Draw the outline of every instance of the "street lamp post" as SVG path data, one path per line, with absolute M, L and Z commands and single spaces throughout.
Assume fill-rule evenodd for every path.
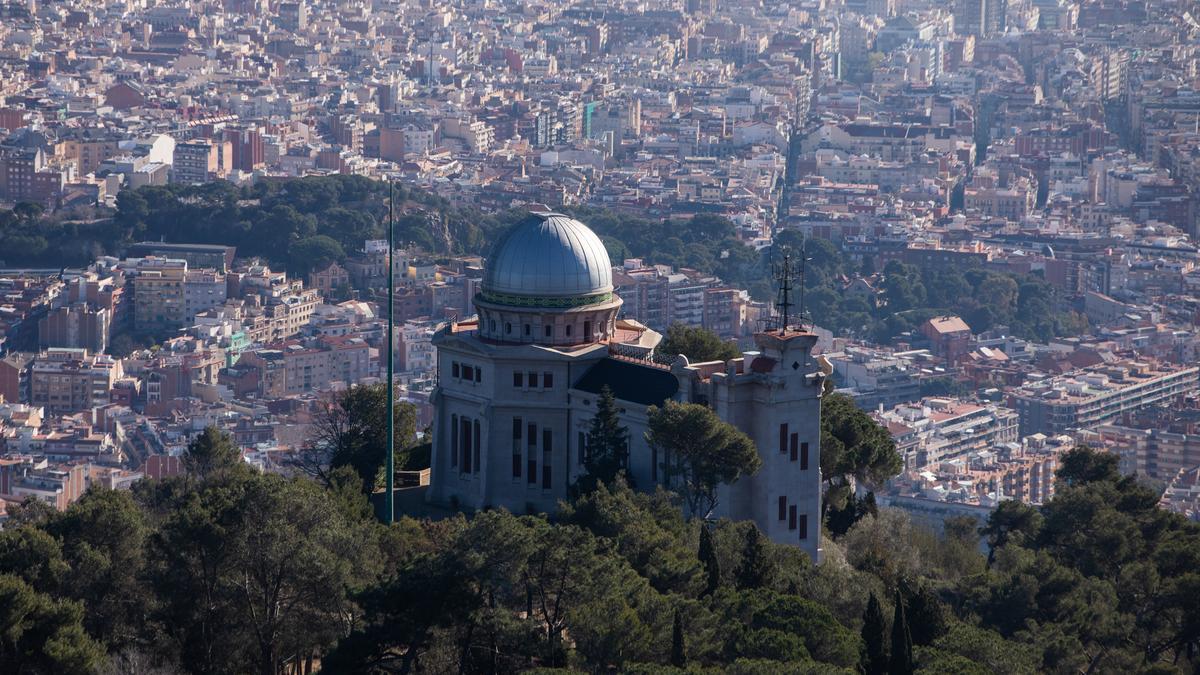
M 388 230 L 387 239 L 388 294 L 387 329 L 387 435 L 385 521 L 389 525 L 393 523 L 395 514 L 394 507 L 394 395 L 394 271 L 393 263 L 394 235 L 394 182 L 389 178 Z

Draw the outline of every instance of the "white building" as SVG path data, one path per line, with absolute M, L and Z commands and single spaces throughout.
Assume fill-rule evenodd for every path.
M 759 351 L 725 362 L 690 364 L 680 356 L 668 367 L 648 359 L 662 337 L 637 322 L 616 319 L 622 300 L 614 294 L 609 256 L 599 238 L 582 223 L 557 214 L 536 214 L 515 226 L 498 244 L 489 261 L 480 294 L 474 298 L 479 317 L 443 327 L 435 336 L 439 383 L 430 400 L 434 408 L 431 502 L 472 510 L 503 507 L 515 513 L 554 511 L 582 471 L 585 437 L 602 387 L 612 389 L 631 439 L 628 470 L 636 487 L 647 491 L 667 482 L 661 457 L 644 441 L 648 407 L 672 400 L 706 404 L 753 439 L 764 463 L 758 473 L 721 487 L 716 515 L 754 521 L 774 541 L 800 546 L 815 559 L 820 558 L 820 398 L 824 376 L 811 353 L 818 337 L 804 330 L 775 330 L 755 335 Z

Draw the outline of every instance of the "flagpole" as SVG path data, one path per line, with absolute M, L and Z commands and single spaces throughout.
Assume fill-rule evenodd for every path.
M 387 429 L 386 484 L 386 523 L 390 525 L 394 522 L 394 416 L 395 412 L 394 387 L 394 271 L 393 263 L 394 233 L 394 183 L 389 177 L 388 231 L 387 242 L 388 308 L 387 317 Z

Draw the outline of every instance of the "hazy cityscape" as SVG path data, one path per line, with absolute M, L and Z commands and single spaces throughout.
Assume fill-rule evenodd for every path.
M 0 0 L 0 673 L 867 673 L 1194 673 L 1200 665 L 1200 6 L 1192 0 L 714 0 L 608 1 Z

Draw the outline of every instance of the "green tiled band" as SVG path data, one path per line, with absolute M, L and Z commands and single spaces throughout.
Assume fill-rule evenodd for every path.
M 610 292 L 587 296 L 565 297 L 540 297 L 522 296 L 485 292 L 480 292 L 479 298 L 486 302 L 506 306 L 529 308 L 564 309 L 600 304 L 611 301 L 614 295 Z

